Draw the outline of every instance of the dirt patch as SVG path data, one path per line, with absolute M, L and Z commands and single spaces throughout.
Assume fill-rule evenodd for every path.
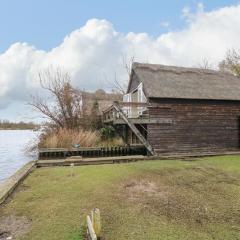
M 163 185 L 160 185 L 153 181 L 146 179 L 143 179 L 139 180 L 133 180 L 123 185 L 124 190 L 126 191 L 129 199 L 132 200 L 147 198 L 166 198 L 168 193 L 167 191 L 167 187 Z
M 29 229 L 31 225 L 31 221 L 26 218 L 27 217 L 21 216 L 23 217 L 18 217 L 13 215 L 9 215 L 11 216 L 8 216 L 0 218 L 0 240 L 13 240 L 22 235 L 28 232 Z
M 155 183 L 147 180 L 141 180 L 140 182 L 134 181 L 131 182 L 125 185 L 124 184 L 124 188 L 131 192 L 142 193 L 153 194 L 157 193 L 157 187 Z

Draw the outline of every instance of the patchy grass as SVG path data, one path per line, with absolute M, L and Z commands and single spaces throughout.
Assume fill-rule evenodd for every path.
M 212 239 L 225 240 L 231 240 L 240 239 L 240 156 L 226 156 L 201 159 L 194 161 L 147 161 L 129 164 L 74 167 L 72 176 L 72 168 L 44 168 L 35 170 L 24 182 L 10 201 L 0 209 L 0 223 L 10 216 L 23 217 L 27 219 L 28 229 L 19 239 L 30 240 L 71 240 L 84 239 L 85 225 L 85 218 L 92 208 L 97 207 L 101 209 L 104 238 L 110 240 L 136 239 L 191 240 L 208 240 Z

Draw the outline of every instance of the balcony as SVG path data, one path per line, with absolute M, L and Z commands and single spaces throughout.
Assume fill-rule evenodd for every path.
M 114 102 L 114 104 L 103 112 L 103 121 L 104 123 L 121 124 L 125 124 L 125 121 L 121 118 L 119 113 L 115 107 L 114 106 L 115 103 L 122 111 L 128 119 L 130 119 L 132 123 L 137 124 L 145 124 L 150 123 L 148 107 L 149 107 L 149 103 L 133 102 Z

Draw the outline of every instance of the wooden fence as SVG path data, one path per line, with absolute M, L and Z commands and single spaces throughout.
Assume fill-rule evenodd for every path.
M 38 158 L 41 159 L 56 159 L 65 158 L 73 156 L 81 156 L 85 158 L 98 157 L 110 157 L 119 156 L 140 155 L 147 155 L 147 151 L 145 147 L 141 145 L 137 146 L 128 146 L 112 147 L 92 148 L 67 149 L 40 149 Z

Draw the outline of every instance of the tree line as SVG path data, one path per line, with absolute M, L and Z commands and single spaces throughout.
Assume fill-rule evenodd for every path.
M 8 120 L 0 120 L 0 130 L 19 130 L 36 129 L 38 127 L 37 124 L 36 124 L 32 122 L 22 122 L 24 121 L 16 122 L 12 122 Z

